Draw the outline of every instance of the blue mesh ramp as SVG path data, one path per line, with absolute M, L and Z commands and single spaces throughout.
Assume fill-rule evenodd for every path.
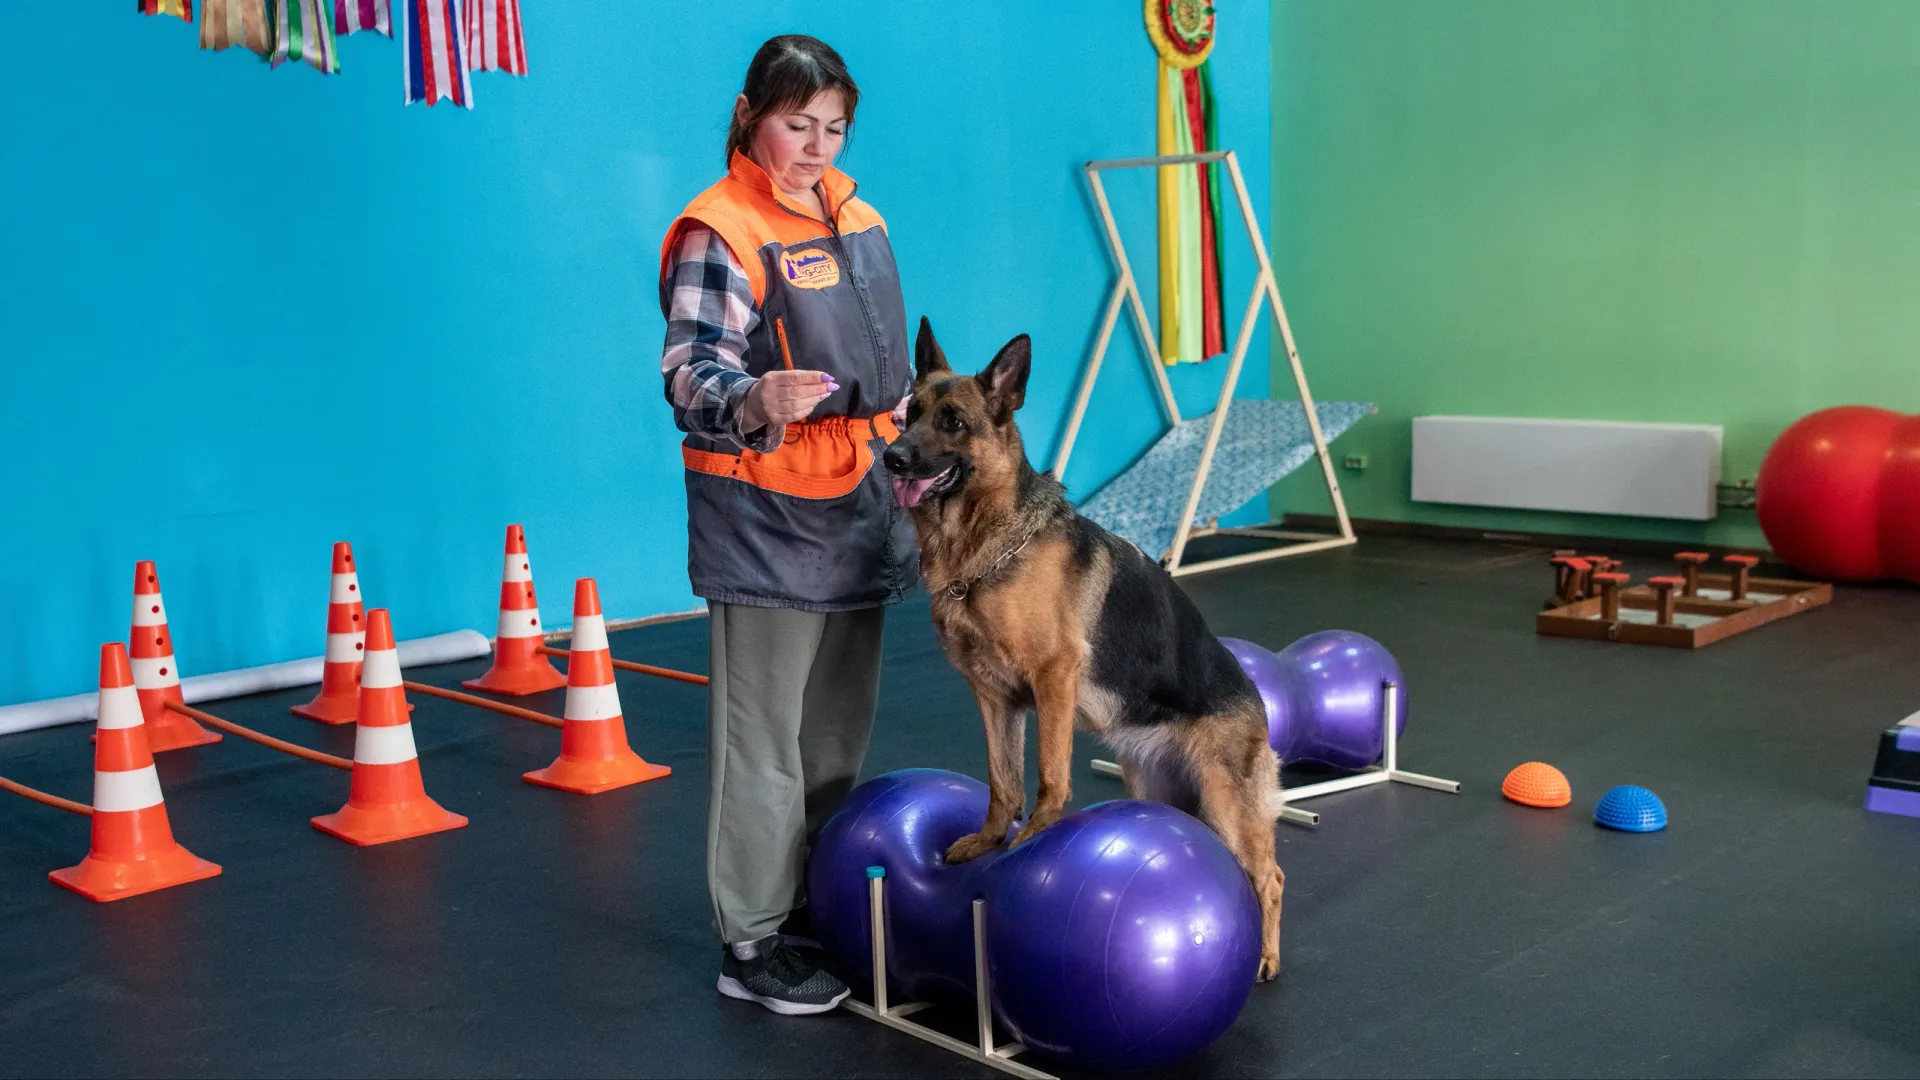
M 1170 549 L 1196 473 L 1212 417 L 1208 415 L 1187 419 L 1167 432 L 1139 461 L 1097 491 L 1078 508 L 1082 514 L 1156 558 Z M 1232 403 L 1193 522 L 1199 527 L 1248 503 L 1315 455 L 1311 434 L 1301 402 L 1245 398 Z M 1376 407 L 1370 402 L 1318 402 L 1317 413 L 1324 438 L 1330 443 Z

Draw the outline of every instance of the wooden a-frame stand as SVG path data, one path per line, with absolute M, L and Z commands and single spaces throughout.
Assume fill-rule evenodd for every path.
M 1225 162 L 1259 269 L 1235 341 L 1228 369 L 1174 540 L 1163 561 L 1172 575 L 1178 576 L 1351 545 L 1356 540 L 1268 256 L 1235 153 L 1231 150 L 1088 162 L 1085 166 L 1118 276 L 1106 307 L 1093 353 L 1081 384 L 1052 469 L 1056 478 L 1063 478 L 1075 440 L 1124 301 L 1131 309 L 1170 427 L 1182 421 L 1100 174 L 1105 171 Z M 1269 304 L 1283 342 L 1340 531 L 1335 536 L 1270 528 L 1220 528 L 1210 524 L 1195 528 L 1194 519 L 1230 407 L 1263 297 Z M 1191 538 L 1218 534 L 1290 541 L 1266 550 L 1190 563 L 1185 561 L 1186 546 Z

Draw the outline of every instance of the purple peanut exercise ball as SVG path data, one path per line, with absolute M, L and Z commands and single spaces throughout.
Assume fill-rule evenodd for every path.
M 1380 643 L 1353 631 L 1331 630 L 1308 635 L 1277 653 L 1241 639 L 1220 638 L 1259 690 L 1268 718 L 1269 742 L 1284 763 L 1315 762 L 1346 770 L 1364 769 L 1378 762 L 1384 751 L 1381 726 L 1382 682 L 1389 680 L 1401 686 L 1396 734 L 1403 733 L 1409 711 L 1405 680 L 1397 661 Z
M 996 851 L 958 867 L 945 864 L 944 850 L 984 821 L 988 789 L 976 780 L 941 770 L 915 769 L 885 774 L 857 787 L 818 835 L 809 871 L 813 926 L 822 944 L 857 988 L 869 993 L 872 967 L 868 867 L 883 872 L 889 1001 L 946 1000 L 965 1005 L 974 1001 L 973 901 L 986 900 L 986 946 L 995 1018 L 1005 1032 L 1040 1053 L 1081 1068 L 1146 1069 L 1173 1063 L 1211 1043 L 1235 1021 L 1255 982 L 1260 946 L 1260 912 L 1251 887 L 1230 850 L 1200 821 L 1162 804 L 1130 801 L 1105 802 L 1067 816 L 1017 849 Z
M 972 999 L 975 989 L 971 901 L 983 893 L 977 879 L 1001 857 L 997 851 L 960 866 L 947 866 L 943 854 L 954 841 L 977 830 L 987 816 L 988 786 L 968 776 L 937 769 L 907 769 L 884 774 L 857 786 L 821 830 L 814 843 L 808 870 L 810 916 L 815 935 L 856 989 L 871 995 L 872 956 L 867 867 L 884 868 L 889 993 L 895 1000 Z
M 1098 804 L 1064 819 L 1006 856 L 987 878 L 990 975 L 999 1020 L 1016 1039 L 1037 1052 L 1084 1069 L 1141 1070 L 1171 1065 L 1209 1045 L 1235 1022 L 1256 981 L 1261 941 L 1261 912 L 1247 876 L 1226 846 L 1199 820 L 1160 803 L 1122 800 Z

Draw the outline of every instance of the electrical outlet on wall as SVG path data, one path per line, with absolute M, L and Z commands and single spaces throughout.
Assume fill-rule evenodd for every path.
M 1342 466 L 1348 470 L 1358 472 L 1365 471 L 1368 466 L 1368 457 L 1364 454 L 1348 454 L 1343 457 Z

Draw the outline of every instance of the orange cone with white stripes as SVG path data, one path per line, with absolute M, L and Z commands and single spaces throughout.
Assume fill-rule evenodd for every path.
M 360 675 L 366 635 L 362 600 L 350 543 L 337 541 L 333 547 L 333 559 L 326 640 L 321 687 L 315 699 L 309 703 L 292 707 L 293 714 L 328 724 L 339 725 L 356 722 Z
M 366 641 L 360 676 L 356 739 L 349 800 L 340 812 L 311 819 L 319 830 L 361 846 L 383 843 L 466 826 L 468 818 L 446 811 L 425 794 L 416 752 L 388 610 L 374 609 L 366 612 Z
M 568 682 L 538 650 L 544 641 L 524 534 L 520 524 L 507 527 L 499 618 L 492 666 L 481 678 L 462 682 L 464 687 L 506 695 L 527 695 L 566 686 Z
M 670 775 L 670 768 L 645 762 L 629 746 L 618 696 L 602 610 L 593 578 L 577 580 L 561 753 L 551 766 L 524 774 L 525 781 L 581 794 L 592 794 Z
M 184 704 L 180 686 L 180 677 L 155 566 L 151 560 L 136 562 L 131 632 L 129 641 L 132 676 L 146 727 L 145 738 L 153 753 L 222 741 L 223 735 L 208 731 L 192 719 L 166 707 L 168 702 Z
M 50 873 L 52 881 L 92 900 L 106 902 L 219 875 L 222 867 L 194 856 L 173 839 L 142 714 L 142 706 L 124 646 L 117 642 L 102 645 L 90 852 L 79 865 Z

